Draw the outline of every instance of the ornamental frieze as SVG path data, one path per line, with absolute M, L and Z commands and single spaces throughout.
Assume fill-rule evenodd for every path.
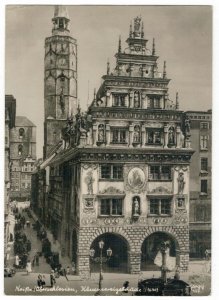
M 157 187 L 153 189 L 150 191 L 148 191 L 148 194 L 160 194 L 158 195 L 167 194 L 172 194 L 172 191 L 168 190 L 166 187 L 160 186 L 158 187 Z
M 124 191 L 122 191 L 114 187 L 111 186 L 101 191 L 99 191 L 99 194 L 107 194 L 114 195 L 118 194 L 122 195 L 120 194 L 125 194 Z
M 172 224 L 175 225 L 179 225 L 183 224 L 181 225 L 188 223 L 189 219 L 188 221 L 188 215 L 186 210 L 184 209 L 180 210 L 179 208 L 178 210 L 176 210 L 175 214 L 172 220 Z
M 108 81 L 104 83 L 108 86 L 118 86 L 133 87 L 150 88 L 155 88 L 153 87 L 162 88 L 167 88 L 168 83 L 161 83 L 155 82 L 157 83 L 149 82 L 137 82 L 119 81 Z
M 98 167 L 98 165 L 96 164 L 83 164 L 81 165 L 84 170 L 88 170 L 89 168 L 93 170 L 97 169 Z

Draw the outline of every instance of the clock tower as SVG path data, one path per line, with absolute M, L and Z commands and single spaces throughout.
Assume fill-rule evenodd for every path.
M 75 39 L 70 36 L 69 25 L 70 21 L 66 7 L 58 5 L 55 7 L 54 16 L 52 20 L 53 24 L 52 32 L 52 36 L 45 39 L 44 79 L 44 117 L 45 115 L 44 124 L 44 159 L 49 155 L 53 148 L 61 139 L 61 131 L 68 117 L 76 112 L 77 86 L 77 44 Z

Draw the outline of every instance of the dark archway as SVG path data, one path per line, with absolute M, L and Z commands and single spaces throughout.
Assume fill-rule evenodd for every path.
M 169 255 L 173 257 L 176 257 L 176 262 L 178 265 L 179 259 L 179 247 L 178 243 L 174 237 L 167 233 L 163 232 L 155 232 L 147 237 L 144 241 L 141 248 L 142 255 L 141 256 L 141 271 L 150 270 L 156 271 L 154 270 L 160 270 L 160 266 L 159 268 L 154 262 L 155 258 L 159 250 L 159 248 L 162 242 L 164 242 L 168 241 L 170 246 L 170 250 Z
M 99 243 L 101 240 L 104 242 L 104 246 L 102 252 L 103 257 L 105 258 L 107 257 L 106 253 L 108 248 L 112 249 L 112 255 L 108 260 L 103 263 L 103 271 L 106 272 L 123 273 L 127 273 L 128 271 L 128 244 L 126 240 L 122 237 L 121 236 L 114 233 L 106 233 L 97 237 L 93 242 L 90 248 L 95 250 L 94 259 L 91 259 L 90 268 L 91 266 L 91 272 L 99 272 L 100 268 L 100 265 L 97 258 L 100 257 L 100 252 Z

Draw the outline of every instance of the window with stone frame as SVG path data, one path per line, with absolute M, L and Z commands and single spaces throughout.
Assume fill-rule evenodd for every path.
M 21 144 L 19 145 L 18 146 L 18 154 L 19 156 L 22 155 L 23 150 L 23 146 Z
M 100 199 L 100 215 L 105 216 L 121 216 L 123 213 L 123 199 L 119 198 L 102 198 L 104 199 Z
M 208 190 L 207 192 L 208 186 L 207 185 L 207 181 L 208 180 L 205 179 L 201 180 L 201 193 L 207 194 Z
M 209 129 L 209 123 L 207 122 L 200 122 L 200 129 Z
M 20 128 L 19 131 L 19 137 L 21 140 L 24 136 L 25 131 L 24 128 Z
M 112 128 L 111 135 L 112 139 L 112 143 L 116 144 L 127 143 L 127 129 L 125 128 L 120 128 L 116 127 L 118 128 Z
M 148 108 L 155 109 L 159 109 L 161 108 L 161 104 L 160 97 L 157 97 L 153 95 L 154 96 L 148 96 Z
M 207 173 L 208 169 L 208 158 L 202 157 L 201 160 L 201 171 L 206 171 Z
M 119 94 L 113 94 L 113 106 L 120 107 L 126 107 L 126 103 L 125 99 L 127 95 L 128 94 L 117 93 Z
M 172 180 L 172 170 L 171 166 L 166 165 L 160 166 L 162 165 L 152 165 L 150 166 L 149 167 L 149 180 L 158 180 L 163 181 L 168 180 L 168 181 Z
M 195 221 L 202 222 L 210 222 L 211 220 L 211 209 L 210 205 L 199 205 L 196 207 L 195 214 Z
M 108 164 L 104 164 L 100 166 L 100 178 L 103 179 L 110 179 L 119 180 L 123 179 L 123 165 L 116 165 Z
M 156 145 L 161 145 L 161 129 L 147 128 L 147 144 Z
M 149 214 L 152 215 L 171 215 L 171 207 L 172 199 L 170 198 L 150 198 L 149 201 Z
M 206 135 L 201 135 L 200 138 L 200 149 L 203 150 L 207 150 L 208 148 L 208 136 Z

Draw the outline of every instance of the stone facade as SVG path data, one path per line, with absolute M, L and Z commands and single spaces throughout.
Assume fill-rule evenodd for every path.
M 199 258 L 204 258 L 206 249 L 211 250 L 211 179 L 212 157 L 211 159 L 212 151 L 212 113 L 210 109 L 209 111 L 188 111 L 187 114 L 191 121 L 191 145 L 195 152 L 192 158 L 191 163 L 190 186 L 190 257 Z
M 166 62 L 164 62 L 163 71 L 159 72 L 157 66 L 158 57 L 155 52 L 155 42 L 153 41 L 151 53 L 146 48 L 147 40 L 145 39 L 141 20 L 138 16 L 134 21 L 134 30 L 130 29 L 127 49 L 122 52 L 120 40 L 116 57 L 116 67 L 111 73 L 109 63 L 107 67 L 107 74 L 103 76 L 103 82 L 86 113 L 82 112 L 79 106 L 75 112 L 68 118 L 66 126 L 62 128 L 62 145 L 60 144 L 58 152 L 46 162 L 49 176 L 45 207 L 46 207 L 44 223 L 50 227 L 55 237 L 62 246 L 62 255 L 68 255 L 76 264 L 78 275 L 90 274 L 90 250 L 92 246 L 98 254 L 97 242 L 102 238 L 108 246 L 113 247 L 113 257 L 119 256 L 122 261 L 122 254 L 117 251 L 122 244 L 125 250 L 127 271 L 131 273 L 139 273 L 142 267 L 142 260 L 148 255 L 145 251 L 145 243 L 151 237 L 156 237 L 156 242 L 148 244 L 155 254 L 161 240 L 170 240 L 173 246 L 171 250 L 175 253 L 177 265 L 184 271 L 188 269 L 189 251 L 189 196 L 190 160 L 193 153 L 190 141 L 190 121 L 184 112 L 179 110 L 179 104 L 178 93 L 174 104 L 168 97 L 168 83 Z M 117 238 L 118 243 L 117 249 L 106 239 L 110 236 Z
M 36 127 L 28 118 L 21 116 L 16 116 L 15 127 L 11 131 L 10 147 L 11 159 L 12 164 L 11 167 L 11 196 L 14 200 L 23 201 L 30 200 L 31 186 L 31 175 L 35 168 L 36 156 Z

